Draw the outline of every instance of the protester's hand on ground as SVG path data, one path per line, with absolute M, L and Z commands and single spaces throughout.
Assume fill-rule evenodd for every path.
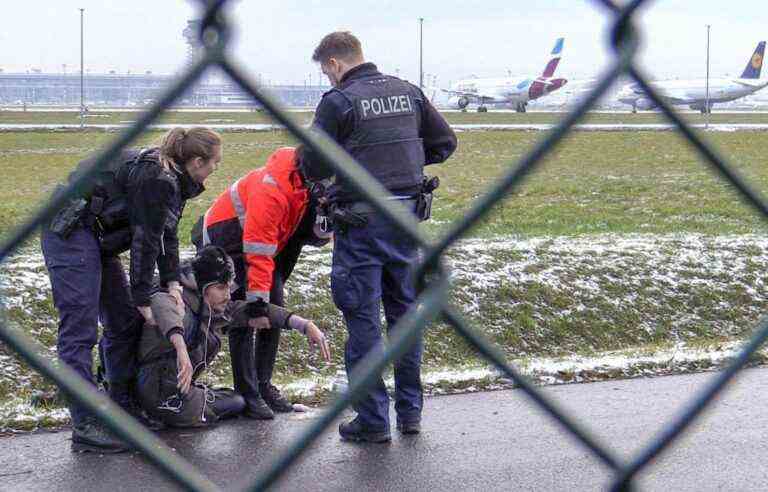
M 328 340 L 326 338 L 324 334 L 313 322 L 309 321 L 306 328 L 306 335 L 310 341 L 310 346 L 317 345 L 323 358 L 326 362 L 330 362 L 331 356 Z
M 261 317 L 253 318 L 249 319 L 248 323 L 249 327 L 250 327 L 256 330 L 263 330 L 270 329 L 271 325 L 268 317 L 263 316 Z

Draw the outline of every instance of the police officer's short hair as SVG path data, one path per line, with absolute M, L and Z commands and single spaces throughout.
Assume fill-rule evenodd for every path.
M 360 41 L 350 31 L 337 31 L 329 34 L 324 37 L 316 48 L 313 54 L 312 60 L 321 63 L 327 63 L 332 57 L 346 61 L 350 61 L 364 57 Z

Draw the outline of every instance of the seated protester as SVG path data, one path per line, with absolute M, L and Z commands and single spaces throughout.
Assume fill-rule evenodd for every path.
M 247 407 L 243 396 L 229 389 L 211 389 L 198 379 L 220 351 L 221 337 L 232 323 L 241 326 L 247 324 L 245 301 L 231 301 L 230 292 L 234 278 L 234 267 L 232 261 L 221 248 L 214 246 L 204 247 L 192 262 L 183 264 L 181 270 L 182 297 L 184 304 L 184 315 L 179 314 L 172 295 L 161 291 L 151 297 L 151 306 L 157 326 L 145 325 L 139 349 L 139 362 L 138 393 L 140 403 L 148 413 L 168 425 L 179 427 L 193 427 L 211 424 L 221 419 L 240 414 Z M 323 334 L 315 324 L 280 307 L 270 305 L 268 314 L 273 327 L 294 329 L 305 334 L 313 344 L 318 345 L 325 360 L 330 361 L 329 347 Z

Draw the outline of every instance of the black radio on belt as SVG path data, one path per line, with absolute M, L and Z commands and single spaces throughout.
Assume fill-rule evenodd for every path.
M 86 213 L 87 201 L 82 198 L 74 198 L 67 201 L 65 205 L 61 208 L 51 220 L 48 228 L 63 239 L 67 239 L 78 224 L 82 224 L 82 219 Z M 62 193 L 64 188 L 60 186 L 54 193 Z
M 433 191 L 439 187 L 440 183 L 439 177 L 435 176 L 431 177 L 423 176 L 421 189 L 416 201 L 416 214 L 420 221 L 427 221 L 431 216 L 433 195 Z

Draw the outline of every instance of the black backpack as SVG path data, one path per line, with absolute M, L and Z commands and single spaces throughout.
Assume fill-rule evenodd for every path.
M 129 249 L 132 241 L 132 233 L 130 225 L 130 217 L 129 188 L 132 184 L 134 174 L 141 164 L 148 162 L 156 162 L 155 149 L 129 149 L 122 152 L 88 180 L 84 186 L 81 195 L 87 202 L 87 208 L 91 218 L 90 222 L 97 234 L 103 255 L 117 255 Z M 94 156 L 80 161 L 69 177 L 70 182 L 89 171 L 97 160 Z
M 130 223 L 128 197 L 128 187 L 131 177 L 137 166 L 153 149 L 137 150 L 132 148 L 121 152 L 117 157 L 109 162 L 86 183 L 81 194 L 89 203 L 89 211 L 98 221 L 98 226 L 102 229 L 102 233 L 107 233 L 128 227 Z M 88 172 L 96 162 L 96 157 L 89 157 L 79 162 L 76 168 L 69 176 L 70 182 Z

